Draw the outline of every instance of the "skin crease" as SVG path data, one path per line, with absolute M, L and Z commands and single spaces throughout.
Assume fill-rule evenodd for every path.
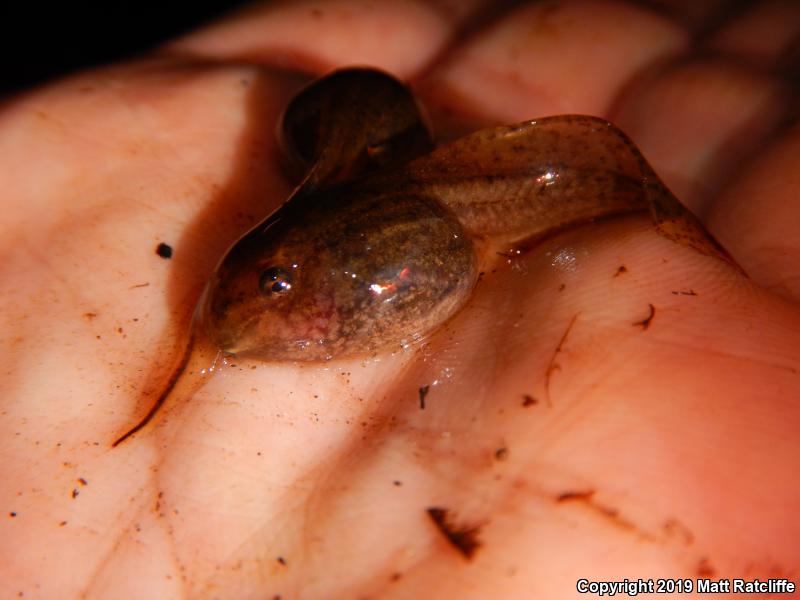
M 244 362 L 219 366 L 200 389 L 169 402 L 152 428 L 112 451 L 111 440 L 140 416 L 177 362 L 192 308 L 210 272 L 228 244 L 286 197 L 289 187 L 278 168 L 272 129 L 279 112 L 304 80 L 275 67 L 258 47 L 241 48 L 237 58 L 255 57 L 266 69 L 244 66 L 227 49 L 242 39 L 235 20 L 165 49 L 160 57 L 77 76 L 8 101 L 0 113 L 0 154 L 6 202 L 1 273 L 3 280 L 2 488 L 0 591 L 4 597 L 277 597 L 573 597 L 578 577 L 608 580 L 626 577 L 800 577 L 797 536 L 798 410 L 797 296 L 777 282 L 797 276 L 789 259 L 764 289 L 720 263 L 655 236 L 646 220 L 632 218 L 567 232 L 483 279 L 470 305 L 419 351 L 364 364 L 356 359 L 322 369 Z M 478 37 L 459 43 L 416 83 L 432 107 L 436 127 L 477 127 L 498 117 L 457 110 L 452 99 L 488 93 L 486 86 L 452 92 L 446 74 L 489 64 L 531 64 L 535 57 L 491 52 L 527 38 L 510 39 L 500 14 L 490 30 L 479 30 L 482 63 L 468 50 Z M 418 74 L 457 26 L 435 7 L 413 4 L 413 13 L 427 13 L 425 36 L 410 43 L 377 44 L 362 59 L 407 78 Z M 593 20 L 590 3 L 570 3 L 525 17 L 532 27 L 546 19 L 554 61 L 560 44 L 576 51 L 590 39 L 580 29 Z M 457 527 L 478 526 L 482 545 L 468 562 L 430 521 L 426 509 L 448 507 Z M 655 14 L 628 4 L 602 3 L 609 36 L 626 36 L 638 14 L 649 23 Z M 381 10 L 331 4 L 326 17 L 348 18 L 348 34 L 380 28 Z M 678 42 L 688 34 L 681 24 L 658 17 L 663 62 L 692 61 Z M 545 114 L 561 88 L 502 86 L 502 93 L 526 94 L 532 117 Z M 636 98 L 594 106 L 589 92 L 577 111 L 608 116 L 625 127 Z M 768 165 L 746 162 L 720 170 L 753 182 L 760 168 L 770 168 L 770 186 L 781 185 L 775 164 L 791 173 L 798 166 L 786 159 Z M 314 36 L 295 64 L 317 73 L 341 65 L 331 55 L 336 33 L 329 33 L 325 58 L 314 59 Z M 702 183 L 703 172 L 677 160 L 681 172 L 657 171 L 665 178 Z M 330 29 L 309 8 L 292 13 L 322 38 Z M 267 29 L 278 8 L 251 13 L 242 27 Z M 769 203 L 774 223 L 796 218 L 797 208 Z M 712 214 L 724 213 L 726 185 L 713 189 Z M 732 138 L 758 152 L 777 138 Z M 175 247 L 170 262 L 154 254 L 159 241 Z M 425 410 L 419 410 L 419 387 L 429 385 Z M 686 150 L 705 158 L 698 140 Z M 571 84 L 592 90 L 590 78 Z M 784 126 L 781 139 L 798 133 Z

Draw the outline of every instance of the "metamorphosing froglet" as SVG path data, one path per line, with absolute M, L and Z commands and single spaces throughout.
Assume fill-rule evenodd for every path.
M 658 234 L 730 262 L 727 254 L 665 187 L 630 140 L 611 123 L 591 116 L 556 116 L 478 132 L 435 149 L 410 90 L 389 75 L 370 69 L 344 69 L 311 83 L 288 105 L 279 127 L 279 139 L 288 166 L 304 178 L 284 205 L 235 243 L 224 257 L 209 284 L 200 317 L 208 335 L 224 352 L 271 361 L 315 361 L 396 349 L 433 331 L 463 306 L 476 283 L 479 262 L 474 240 L 488 240 L 504 247 L 527 248 L 543 236 L 603 217 L 649 211 Z
M 649 211 L 658 234 L 705 254 L 736 264 L 666 188 L 630 140 L 618 128 L 600 118 L 572 115 L 551 117 L 480 131 L 435 149 L 411 91 L 390 75 L 371 69 L 344 69 L 323 77 L 302 90 L 289 104 L 279 124 L 278 137 L 286 167 L 301 181 L 288 201 L 228 249 L 209 282 L 196 313 L 195 332 L 204 331 L 219 351 L 267 361 L 318 361 L 392 351 L 424 338 L 456 313 L 468 300 L 482 268 L 498 249 L 521 251 L 560 231 L 606 217 Z M 181 363 L 145 417 L 113 443 L 115 447 L 146 426 L 169 397 L 194 353 L 190 340 Z

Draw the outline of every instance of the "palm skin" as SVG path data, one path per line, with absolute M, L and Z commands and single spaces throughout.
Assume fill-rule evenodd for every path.
M 797 577 L 800 489 L 791 476 L 798 468 L 797 242 L 788 235 L 800 212 L 795 200 L 797 130 L 783 127 L 790 96 L 770 64 L 751 67 L 722 25 L 694 47 L 723 48 L 714 61 L 690 52 L 689 30 L 701 30 L 704 16 L 672 20 L 650 8 L 608 2 L 538 4 L 503 13 L 459 42 L 453 38 L 471 15 L 433 5 L 294 4 L 260 7 L 166 47 L 148 59 L 78 75 L 7 101 L 0 116 L 0 157 L 5 197 L 3 252 L 2 490 L 3 595 L 113 597 L 573 597 L 578 578 L 610 580 L 640 577 Z M 318 366 L 227 361 L 187 393 L 175 395 L 150 426 L 114 450 L 110 443 L 142 416 L 178 361 L 197 297 L 226 246 L 286 198 L 291 186 L 281 173 L 273 133 L 279 113 L 304 80 L 293 68 L 319 74 L 340 65 L 368 62 L 411 80 L 429 108 L 439 134 L 563 112 L 597 114 L 615 121 L 634 138 L 676 195 L 694 208 L 752 277 L 748 280 L 726 265 L 656 236 L 644 217 L 594 224 L 556 237 L 483 278 L 467 308 L 428 341 L 408 352 Z M 469 561 L 427 515 L 430 507 L 446 507 L 455 529 L 477 528 L 478 547 Z M 176 249 L 170 261 L 154 252 L 161 241 Z M 284 34 L 291 23 L 307 43 Z M 424 411 L 418 390 L 427 386 Z

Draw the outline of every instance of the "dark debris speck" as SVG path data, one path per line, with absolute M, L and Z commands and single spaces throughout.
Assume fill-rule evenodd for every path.
M 432 507 L 427 509 L 428 515 L 440 532 L 451 545 L 468 560 L 472 558 L 481 545 L 478 535 L 481 529 L 481 525 L 471 525 L 457 524 L 453 521 L 451 513 L 448 509 L 439 507 Z
M 430 385 L 426 385 L 420 387 L 418 391 L 419 395 L 419 406 L 422 411 L 426 408 L 426 398 L 429 392 Z
M 167 244 L 162 242 L 163 243 L 159 243 L 156 249 L 156 254 L 162 258 L 166 259 L 170 259 L 173 255 L 173 251 L 172 247 Z

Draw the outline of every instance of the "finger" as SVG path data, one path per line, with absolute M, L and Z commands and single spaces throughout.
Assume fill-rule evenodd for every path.
M 615 118 L 641 145 L 671 188 L 698 214 L 704 214 L 715 195 L 732 174 L 784 124 L 790 112 L 792 92 L 787 82 L 775 69 L 791 43 L 792 32 L 800 26 L 800 15 L 787 4 L 775 3 L 757 3 L 745 11 L 717 10 L 717 15 L 702 27 L 711 32 L 699 34 L 698 44 L 721 56 L 697 58 L 679 62 L 654 73 L 628 90 L 614 114 Z M 770 35 L 762 34 L 769 27 Z
M 689 37 L 680 27 L 656 13 L 627 3 L 607 1 L 602 3 L 572 2 L 541 3 L 521 7 L 469 40 L 432 76 L 431 85 L 435 92 L 431 100 L 437 106 L 486 123 L 510 123 L 543 116 L 567 113 L 582 113 L 602 116 L 606 115 L 619 91 L 633 77 L 650 66 L 686 50 Z M 635 22 L 637 27 L 625 26 Z
M 782 71 L 789 73 L 796 69 L 800 55 L 800 5 L 790 0 L 768 0 L 753 3 L 710 35 L 706 46 L 725 55 L 737 58 L 761 69 Z
M 742 163 L 784 123 L 790 105 L 788 88 L 774 76 L 757 72 L 733 62 L 717 59 L 689 59 L 659 70 L 630 87 L 623 96 L 610 117 L 634 139 L 673 192 L 698 215 L 704 214 L 713 196 Z
M 377 66 L 401 77 L 408 77 L 419 71 L 449 43 L 456 27 L 479 7 L 479 0 L 452 4 L 435 2 L 429 3 L 407 0 L 400 2 L 376 3 L 359 0 L 339 0 L 327 2 L 309 0 L 301 2 L 262 3 L 238 12 L 222 22 L 192 34 L 167 46 L 166 51 L 215 61 L 234 62 L 249 62 L 315 73 L 320 73 L 342 66 Z
M 800 242 L 797 235 L 800 225 L 800 204 L 797 193 L 800 180 L 797 173 L 800 166 L 800 129 L 796 125 L 778 141 L 765 150 L 739 175 L 731 180 L 712 206 L 708 218 L 709 225 L 735 256 L 740 258 L 745 269 L 757 282 L 782 295 L 796 301 L 800 298 Z
M 728 22 L 722 22 L 705 43 L 716 50 L 736 58 L 736 62 L 697 62 L 679 66 L 642 94 L 633 93 L 622 110 L 620 119 L 659 163 L 664 164 L 667 177 L 674 176 L 674 188 L 688 190 L 683 194 L 698 211 L 710 211 L 708 223 L 712 230 L 729 248 L 755 280 L 790 298 L 797 298 L 795 230 L 800 212 L 792 194 L 796 132 L 790 131 L 779 140 L 774 139 L 775 131 L 791 119 L 794 91 L 779 73 L 786 67 L 793 39 L 800 25 L 800 14 L 793 3 L 767 2 L 754 5 Z M 646 125 L 636 115 L 659 115 Z M 747 61 L 762 71 L 741 65 Z M 768 28 L 772 34 L 762 34 Z
M 717 21 L 728 18 L 739 9 L 740 3 L 735 0 L 700 0 L 693 2 L 685 2 L 681 0 L 643 0 L 639 3 L 671 17 L 693 32 L 701 32 L 713 26 Z

